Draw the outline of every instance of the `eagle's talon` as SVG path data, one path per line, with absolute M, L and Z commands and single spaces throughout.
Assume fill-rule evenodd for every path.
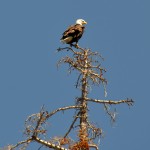
M 74 47 L 78 49 L 79 47 L 79 45 L 77 43 L 73 46 L 76 46 Z

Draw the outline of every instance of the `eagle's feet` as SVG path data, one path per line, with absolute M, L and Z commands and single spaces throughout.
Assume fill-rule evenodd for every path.
M 79 46 L 76 42 L 75 47 L 76 48 L 77 48 L 78 50 Z
M 78 49 L 79 47 L 80 46 L 76 43 L 77 44 L 70 44 L 71 48 L 72 46 Z

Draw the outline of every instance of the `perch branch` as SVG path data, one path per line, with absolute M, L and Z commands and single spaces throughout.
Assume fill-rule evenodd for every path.
M 77 55 L 81 53 L 76 51 L 75 51 L 70 47 L 67 47 L 63 48 L 58 48 L 57 50 L 58 52 L 64 50 L 70 51 L 69 50 L 73 52 L 73 53 Z

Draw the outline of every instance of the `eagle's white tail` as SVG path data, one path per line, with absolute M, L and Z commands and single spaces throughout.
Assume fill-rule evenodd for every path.
M 73 38 L 74 37 L 70 36 L 64 39 L 59 40 L 63 43 L 67 43 L 65 44 L 70 43 Z

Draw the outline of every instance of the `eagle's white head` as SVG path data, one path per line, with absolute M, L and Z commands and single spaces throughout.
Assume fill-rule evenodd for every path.
M 82 19 L 81 19 L 77 19 L 76 21 L 76 25 L 77 24 L 83 25 L 88 23 L 84 20 Z

